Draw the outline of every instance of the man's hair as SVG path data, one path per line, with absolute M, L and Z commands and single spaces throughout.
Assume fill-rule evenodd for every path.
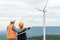
M 11 21 L 10 24 L 16 23 L 15 22 L 15 21 Z

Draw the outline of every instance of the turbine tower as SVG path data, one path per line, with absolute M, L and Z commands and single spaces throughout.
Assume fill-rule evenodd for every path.
M 36 8 L 37 10 L 43 12 L 44 13 L 43 16 L 43 40 L 46 40 L 46 33 L 45 32 L 46 28 L 44 27 L 46 27 L 45 22 L 45 13 L 48 11 L 45 10 L 47 6 L 48 0 L 47 0 L 45 5 L 43 9 L 43 10 Z

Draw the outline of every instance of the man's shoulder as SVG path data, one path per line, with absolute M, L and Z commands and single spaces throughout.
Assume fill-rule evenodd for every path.
M 10 24 L 6 26 L 8 27 L 12 25 L 10 25 Z

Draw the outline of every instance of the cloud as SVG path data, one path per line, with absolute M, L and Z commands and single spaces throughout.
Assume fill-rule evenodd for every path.
M 7 18 L 3 17 L 3 19 L 1 16 L 0 21 L 0 23 L 4 23 L 8 21 L 9 22 L 13 20 L 19 21 L 23 21 L 28 23 L 31 24 L 38 25 L 42 24 L 43 22 L 43 18 L 24 18 L 24 19 L 16 17 L 17 18 L 9 18 L 5 17 Z M 51 25 L 48 23 L 52 23 L 54 24 L 50 24 L 52 25 L 56 24 L 55 23 L 60 23 L 59 21 L 60 19 L 58 18 L 53 18 L 55 19 L 51 18 L 46 18 L 46 22 L 48 26 L 48 24 Z M 58 24 L 57 24 L 55 25 L 60 25 Z M 56 22 L 56 21 L 57 21 L 58 22 Z M 42 26 L 43 25 L 41 25 L 41 26 Z M 54 22 L 54 23 L 53 23 L 53 22 Z
M 11 20 L 16 20 L 15 26 L 19 26 L 17 25 L 19 21 L 23 21 L 25 25 L 23 26 L 27 27 L 38 26 L 43 26 L 43 18 L 24 18 L 24 19 L 16 17 L 16 18 L 14 17 L 10 18 L 4 17 L 0 17 L 0 25 L 1 27 L 0 28 L 1 30 L 6 30 L 7 25 L 9 24 Z M 46 18 L 46 26 L 60 26 L 60 19 L 58 18 L 53 18 L 55 19 L 51 18 Z M 3 28 L 4 26 L 4 29 Z
M 60 6 L 60 0 L 49 0 L 48 5 L 49 7 Z
M 24 21 L 25 22 L 25 26 L 43 26 L 43 12 L 39 11 L 36 9 L 35 8 L 43 9 L 44 6 L 46 2 L 46 0 L 16 0 L 18 1 L 14 0 L 0 0 L 0 22 L 1 26 L 3 26 L 5 29 L 6 27 L 11 20 L 16 19 L 17 20 L 16 24 L 18 21 Z M 46 17 L 46 26 L 60 26 L 60 3 L 59 5 L 60 1 L 56 0 L 49 0 L 48 4 L 46 10 L 47 8 Z M 2 28 L 3 27 L 1 27 L 1 28 Z
M 15 0 L 0 0 L 1 1 L 17 1 Z

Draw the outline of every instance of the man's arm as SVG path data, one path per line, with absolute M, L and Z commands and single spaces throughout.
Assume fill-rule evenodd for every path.
M 29 27 L 24 30 L 28 30 L 32 27 Z
M 21 33 L 25 31 L 27 29 L 21 30 L 16 30 L 18 29 L 14 27 L 16 26 L 12 27 L 12 31 L 13 30 L 18 33 Z
M 32 27 L 27 27 L 29 28 L 25 28 L 21 29 L 25 31 L 22 32 L 17 34 L 22 34 L 26 31 L 30 29 Z
M 25 31 L 30 29 L 30 27 L 22 29 L 23 30 L 18 30 L 14 27 L 16 26 L 12 27 L 12 31 L 13 30 L 18 33 L 20 33 L 25 32 Z

